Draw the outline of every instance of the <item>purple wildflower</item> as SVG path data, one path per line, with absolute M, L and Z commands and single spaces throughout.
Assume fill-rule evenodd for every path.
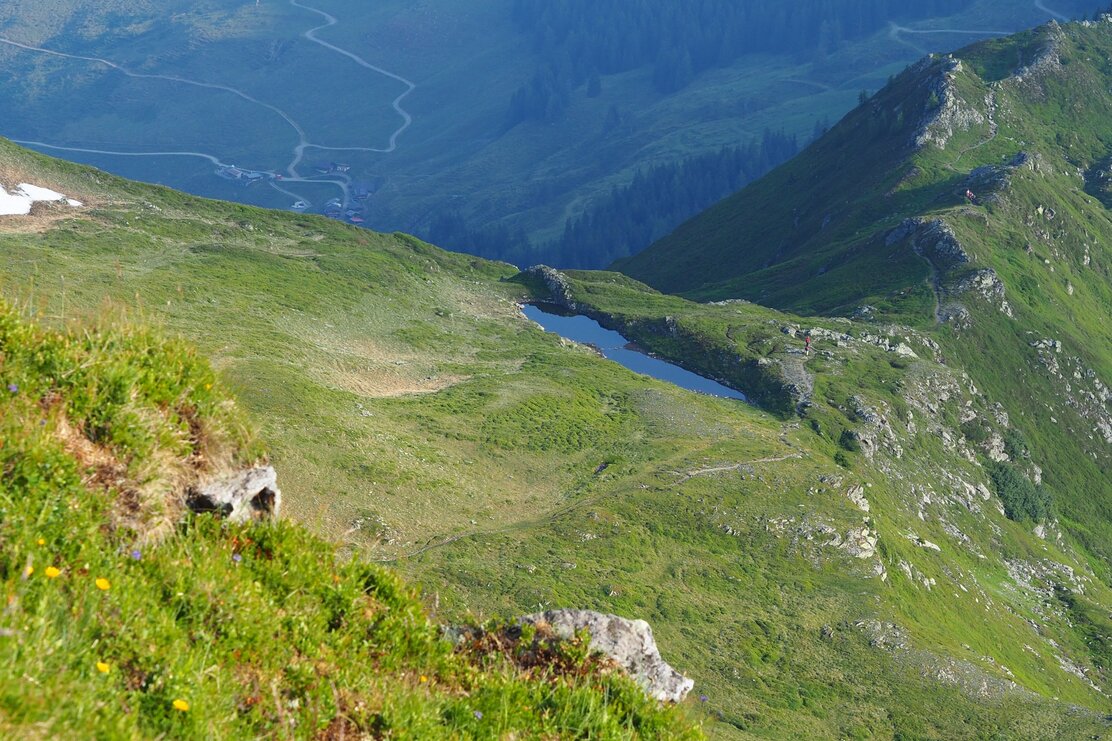
M 140 550 L 136 549 L 131 551 L 130 555 L 132 559 L 137 561 L 141 559 L 142 555 Z
M 479 710 L 475 710 L 474 713 L 474 717 L 481 720 L 483 717 L 483 712 Z
M 7 386 L 8 391 L 13 394 L 18 393 L 19 389 L 18 384 L 12 383 Z
M 239 553 L 235 553 L 234 555 L 233 553 L 232 560 L 237 563 L 238 563 L 242 561 L 242 557 Z
M 707 695 L 703 694 L 699 696 L 699 701 L 702 703 L 707 703 L 709 699 Z

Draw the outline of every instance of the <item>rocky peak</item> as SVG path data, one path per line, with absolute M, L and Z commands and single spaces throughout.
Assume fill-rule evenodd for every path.
M 949 56 L 944 58 L 929 57 L 919 64 L 922 69 L 928 72 L 925 82 L 927 101 L 923 119 L 913 141 L 914 149 L 921 150 L 930 144 L 944 150 L 954 134 L 985 123 L 987 117 L 961 99 L 957 91 L 956 78 L 964 69 L 961 60 Z

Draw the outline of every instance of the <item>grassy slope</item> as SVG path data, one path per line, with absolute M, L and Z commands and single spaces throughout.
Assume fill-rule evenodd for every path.
M 4 178 L 30 180 L 84 198 L 92 208 L 31 223 L 7 220 L 0 245 L 4 258 L 4 291 L 45 323 L 115 311 L 186 334 L 212 357 L 267 439 L 294 517 L 355 553 L 396 562 L 399 569 L 421 580 L 443 616 L 514 614 L 546 605 L 600 608 L 653 621 L 666 658 L 696 678 L 721 736 L 785 736 L 804 726 L 815 736 L 967 735 L 969 723 L 1017 738 L 1078 732 L 1097 721 L 1034 696 L 1009 693 L 989 703 L 930 680 L 951 657 L 972 662 L 971 676 L 1005 676 L 987 657 L 1005 664 L 1025 687 L 1093 709 L 1104 701 L 1058 667 L 1052 651 L 1023 621 L 1037 606 L 1006 579 L 998 553 L 1082 564 L 989 511 L 1003 546 L 984 522 L 947 504 L 947 512 L 994 558 L 984 566 L 949 539 L 940 522 L 919 523 L 904 487 L 937 480 L 939 466 L 954 459 L 926 434 L 916 440 L 925 449 L 893 480 L 837 445 L 841 430 L 860 426 L 843 411 L 854 377 L 876 374 L 869 393 L 896 403 L 884 387 L 902 377 L 883 353 L 836 357 L 819 379 L 818 431 L 730 401 L 699 397 L 627 372 L 579 348 L 569 348 L 520 319 L 510 300 L 525 291 L 507 267 L 442 252 L 411 239 L 350 229 L 316 218 L 266 213 L 128 183 L 3 145 Z M 580 288 L 605 311 L 677 316 L 708 336 L 708 344 L 734 348 L 725 331 L 736 326 L 753 339 L 751 352 L 783 352 L 773 338 L 790 318 L 767 309 L 704 308 L 627 285 L 620 291 L 585 273 Z M 804 519 L 846 532 L 863 517 L 842 495 L 853 480 L 869 484 L 890 582 L 868 578 L 871 566 L 791 534 Z M 857 622 L 887 619 L 905 626 L 909 649 L 879 650 Z M 1077 634 L 1056 617 L 1044 628 L 1082 664 L 1090 662 Z M 950 587 L 929 592 L 897 570 L 901 559 Z M 937 562 L 903 537 L 910 528 L 947 549 Z M 975 608 L 957 585 L 966 583 L 978 600 L 1008 603 L 1017 614 Z M 739 464 L 738 470 L 684 477 L 684 472 Z M 974 465 L 955 463 L 971 481 L 984 476 Z M 1099 583 L 1089 600 L 1106 601 Z M 777 537 L 775 520 L 792 520 Z
M 1031 655 L 1033 632 L 1021 615 L 1044 622 L 1040 608 L 1016 592 L 1003 561 L 1051 559 L 1080 564 L 1077 555 L 1055 554 L 1024 525 L 976 513 L 946 496 L 956 477 L 973 482 L 984 479 L 983 470 L 945 449 L 916 400 L 939 367 L 921 360 L 909 361 L 867 345 L 835 346 L 819 339 L 817 355 L 805 364 L 815 375 L 814 405 L 806 411 L 802 425 L 788 424 L 785 439 L 802 447 L 803 459 L 758 468 L 756 477 L 723 472 L 681 482 L 665 475 L 646 482 L 649 489 L 605 505 L 601 517 L 570 515 L 544 535 L 517 543 L 505 538 L 486 539 L 467 548 L 469 559 L 453 558 L 449 569 L 512 562 L 492 585 L 511 594 L 523 587 L 514 569 L 541 558 L 573 561 L 606 590 L 629 579 L 641 584 L 664 583 L 660 599 L 624 598 L 666 626 L 680 608 L 686 634 L 701 635 L 695 660 L 721 671 L 742 655 L 745 679 L 738 688 L 713 677 L 710 684 L 722 697 L 726 722 L 757 735 L 779 735 L 806 723 L 817 736 L 835 726 L 843 735 L 884 735 L 894 727 L 903 734 L 954 737 L 965 734 L 937 707 L 962 700 L 898 681 L 880 687 L 860 678 L 876 656 L 854 654 L 851 625 L 868 615 L 883 615 L 909 629 L 919 645 L 958 659 L 992 655 L 1025 686 L 1046 691 L 1054 681 L 1056 658 Z M 803 341 L 781 334 L 782 325 L 823 328 L 860 337 L 878 332 L 875 326 L 786 316 L 752 304 L 700 305 L 660 294 L 619 274 L 573 273 L 574 298 L 652 350 L 713 369 L 719 353 L 775 359 L 799 352 Z M 830 476 L 865 483 L 890 576 L 888 586 L 845 577 L 868 569 L 833 565 L 819 548 L 770 536 L 769 524 L 786 517 L 795 529 L 842 509 L 835 526 L 850 524 Z M 846 470 L 810 467 L 839 453 L 841 430 L 861 428 L 851 397 L 862 397 L 889 412 L 904 452 L 899 460 L 872 461 L 853 454 Z M 668 565 L 617 570 L 609 564 L 626 561 L 606 548 L 574 543 L 577 534 L 603 532 L 615 523 L 614 533 L 629 528 L 645 540 L 643 548 Z M 1057 722 L 1035 710 L 1008 707 L 1015 724 L 1000 727 L 1006 738 L 1047 732 Z M 749 629 L 724 640 L 718 612 L 733 606 L 720 601 L 720 587 L 745 606 Z M 903 692 L 916 692 L 934 715 L 928 720 L 916 714 L 876 721 L 877 702 L 889 709 L 914 704 Z M 974 395 L 951 399 L 939 419 L 954 428 L 965 409 L 989 405 Z M 532 586 L 529 595 L 578 595 L 555 566 L 549 593 Z M 903 538 L 910 532 L 943 545 L 942 557 L 927 557 Z M 664 538 L 651 524 L 637 526 L 639 512 L 671 512 Z M 905 666 L 885 668 L 898 677 L 907 664 L 929 675 L 938 668 L 929 661 L 900 657 Z M 1088 610 L 1109 604 L 1109 590 L 1096 582 Z M 1059 623 L 1077 651 L 1087 652 L 1085 634 Z M 766 653 L 769 625 L 779 632 L 783 652 Z M 823 623 L 836 626 L 834 650 L 815 633 Z M 664 334 L 653 328 L 663 315 L 671 316 L 678 331 Z M 719 450 L 703 466 L 744 459 Z M 903 335 L 895 335 L 927 357 L 917 334 Z M 908 579 L 894 567 L 903 560 L 915 566 L 916 579 Z M 1106 640 L 1091 654 L 1097 665 L 1107 666 Z M 926 591 L 920 581 L 924 573 L 938 578 L 937 588 Z M 815 678 L 843 672 L 843 684 L 827 684 Z M 679 605 L 668 599 L 669 586 L 683 595 Z M 736 536 L 749 544 L 740 551 L 730 545 Z M 926 490 L 935 498 L 926 506 L 918 498 Z M 1106 636 L 1109 625 L 1101 619 L 1096 633 Z M 752 707 L 754 695 L 766 703 L 763 708 Z M 731 659 L 719 655 L 725 641 Z M 905 423 L 915 416 L 918 431 Z
M 151 511 L 181 506 L 166 492 L 165 471 L 179 467 L 206 469 L 222 458 L 250 463 L 260 452 L 207 363 L 189 349 L 136 330 L 102 327 L 71 334 L 40 331 L 0 304 L 0 438 L 0 574 L 7 603 L 0 621 L 0 655 L 7 670 L 0 682 L 0 734 L 12 738 L 247 738 L 251 737 L 328 738 L 366 735 L 419 738 L 498 738 L 509 732 L 533 735 L 583 733 L 602 738 L 701 736 L 677 709 L 661 709 L 627 679 L 602 670 L 574 645 L 558 647 L 551 663 L 530 672 L 517 670 L 509 658 L 488 650 L 453 652 L 412 591 L 390 572 L 357 561 L 336 559 L 335 549 L 293 524 L 229 526 L 210 516 L 186 517 L 178 527 L 152 542 L 149 523 L 121 522 L 133 486 L 151 494 L 140 506 Z

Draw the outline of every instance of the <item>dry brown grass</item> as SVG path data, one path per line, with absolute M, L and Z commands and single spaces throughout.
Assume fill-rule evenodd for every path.
M 221 476 L 235 468 L 237 463 L 227 436 L 209 428 L 187 410 L 178 410 L 190 423 L 189 441 L 185 441 L 193 452 L 187 459 L 176 456 L 168 448 L 161 448 L 138 469 L 121 460 L 108 448 L 91 441 L 86 433 L 69 420 L 58 398 L 50 397 L 43 402 L 44 410 L 55 419 L 55 433 L 64 448 L 85 471 L 85 483 L 89 488 L 102 491 L 112 498 L 110 523 L 112 528 L 133 531 L 142 545 L 158 542 L 170 533 L 186 512 L 186 493 L 203 479 Z M 152 427 L 163 420 L 149 419 Z M 143 417 L 143 410 L 136 408 L 136 413 Z M 147 415 L 156 416 L 155 412 L 146 411 Z
M 413 394 L 421 394 L 434 393 L 467 380 L 467 377 L 449 374 L 420 376 L 420 371 L 409 366 L 390 366 L 377 364 L 359 368 L 346 368 L 337 363 L 322 372 L 327 385 L 368 398 L 387 398 Z

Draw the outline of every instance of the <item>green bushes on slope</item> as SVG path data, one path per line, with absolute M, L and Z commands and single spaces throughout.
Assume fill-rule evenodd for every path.
M 1031 482 L 1013 465 L 1006 463 L 994 463 L 988 471 L 997 493 L 1002 502 L 1007 516 L 1012 520 L 1042 522 L 1051 515 L 1051 497 L 1045 490 Z

